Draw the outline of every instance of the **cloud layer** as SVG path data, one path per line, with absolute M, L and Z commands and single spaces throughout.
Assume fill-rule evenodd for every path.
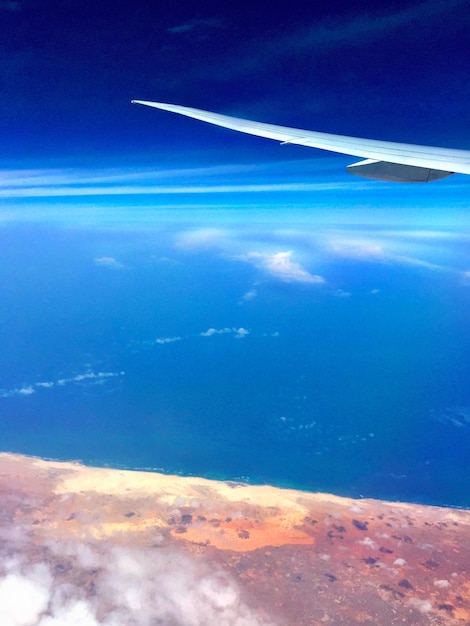
M 238 586 L 227 574 L 191 559 L 182 552 L 160 548 L 149 550 L 120 547 L 106 542 L 68 543 L 50 542 L 42 548 L 40 558 L 27 556 L 27 537 L 25 531 L 17 528 L 16 537 L 3 531 L 0 568 L 0 623 L 4 626 L 151 626 L 162 623 L 168 626 L 205 626 L 212 624 L 222 626 L 273 626 L 273 622 L 254 614 L 242 599 Z

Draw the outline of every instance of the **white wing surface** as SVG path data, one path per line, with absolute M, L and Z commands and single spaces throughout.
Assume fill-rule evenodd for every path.
M 148 101 L 134 100 L 131 102 L 176 113 L 230 129 L 249 134 L 276 140 L 285 143 L 295 144 L 361 157 L 365 160 L 349 165 L 346 171 L 359 176 L 379 180 L 403 182 L 429 182 L 457 173 L 470 175 L 470 151 L 358 138 L 300 129 L 247 120 L 184 106 Z

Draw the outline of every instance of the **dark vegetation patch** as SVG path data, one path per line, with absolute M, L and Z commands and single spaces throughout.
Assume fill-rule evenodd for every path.
M 368 529 L 368 522 L 364 522 L 359 520 L 353 519 L 352 522 L 353 525 L 358 529 L 362 531 L 367 531 Z
M 398 585 L 406 589 L 410 589 L 410 590 L 414 588 L 412 584 L 406 579 L 403 579 L 399 581 Z

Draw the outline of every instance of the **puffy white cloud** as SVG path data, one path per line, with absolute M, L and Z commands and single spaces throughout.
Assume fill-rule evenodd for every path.
M 233 332 L 234 329 L 230 328 L 217 329 L 213 328 L 209 328 L 207 331 L 199 333 L 201 337 L 210 337 L 214 335 L 225 334 Z
M 38 618 L 48 606 L 50 589 L 48 584 L 50 576 L 46 568 L 42 567 L 43 573 L 46 574 L 44 580 L 38 579 L 33 570 L 28 577 L 24 577 L 16 573 L 9 573 L 0 582 L 0 623 L 4 626 L 34 626 L 37 622 Z
M 258 615 L 243 600 L 238 586 L 231 576 L 219 569 L 189 557 L 181 551 L 161 548 L 145 549 L 116 546 L 108 542 L 68 543 L 52 542 L 42 548 L 42 562 L 34 563 L 38 556 L 29 556 L 30 544 L 9 539 L 0 549 L 0 623 L 4 626 L 149 626 L 160 623 L 182 626 L 206 626 L 211 623 L 229 626 L 273 626 L 273 622 Z M 93 577 L 93 584 L 83 585 L 83 579 Z M 59 559 L 63 567 L 55 567 Z
M 322 276 L 311 274 L 298 263 L 292 260 L 293 250 L 283 251 L 271 254 L 262 252 L 250 252 L 244 255 L 240 255 L 238 259 L 251 263 L 255 266 L 265 270 L 274 277 L 286 282 L 297 282 L 317 284 L 322 284 L 326 282 Z
M 246 337 L 246 336 L 250 334 L 250 331 L 242 327 L 241 327 L 235 330 L 235 338 L 238 339 L 242 339 Z
M 204 337 L 210 337 L 215 335 L 228 334 L 233 333 L 236 339 L 243 338 L 250 334 L 250 331 L 242 327 L 238 328 L 230 328 L 226 327 L 222 329 L 209 328 L 206 332 L 201 332 L 199 336 Z
M 156 339 L 154 343 L 162 345 L 180 341 L 182 340 L 182 337 L 178 336 L 170 336 L 168 337 L 161 337 Z

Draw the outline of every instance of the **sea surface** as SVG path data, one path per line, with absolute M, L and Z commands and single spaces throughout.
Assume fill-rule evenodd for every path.
M 13 224 L 0 228 L 0 450 L 58 459 L 77 459 L 89 464 L 153 470 L 278 485 L 359 497 L 370 497 L 465 507 L 470 507 L 470 256 L 467 243 L 457 233 L 428 235 L 400 230 L 391 235 L 371 229 L 306 233 L 304 229 L 272 232 L 265 224 L 248 230 L 231 228 L 203 229 L 186 224 L 136 231 Z

